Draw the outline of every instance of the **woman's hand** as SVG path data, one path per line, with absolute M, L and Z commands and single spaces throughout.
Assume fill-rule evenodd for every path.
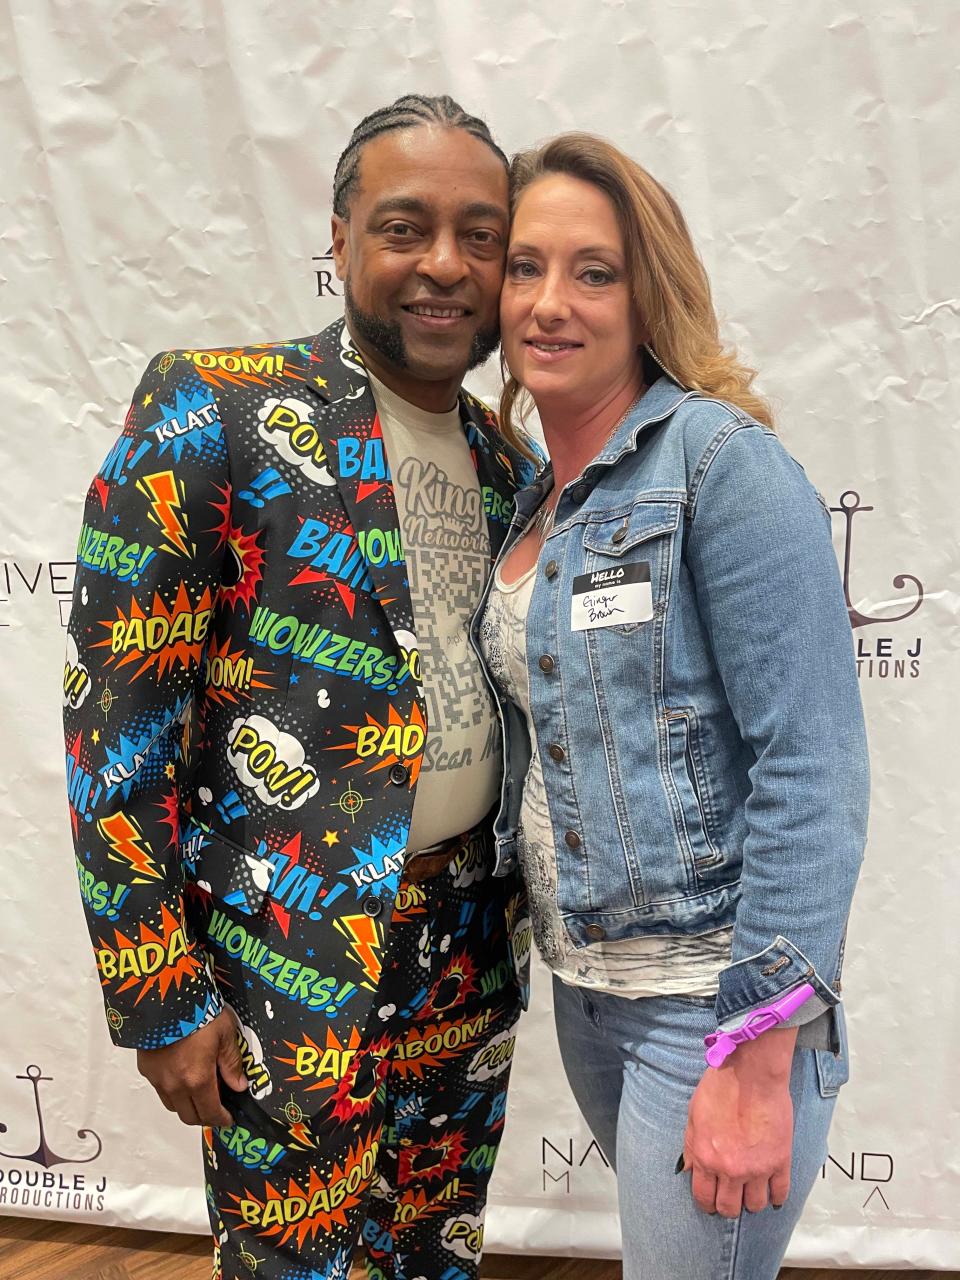
M 739 1046 L 719 1069 L 707 1068 L 690 1102 L 684 1144 L 684 1170 L 692 1172 L 692 1193 L 700 1209 L 735 1219 L 743 1209 L 757 1213 L 769 1204 L 780 1206 L 789 1195 L 793 1129 L 793 1107 L 788 1085 L 797 1030 L 777 1028 Z

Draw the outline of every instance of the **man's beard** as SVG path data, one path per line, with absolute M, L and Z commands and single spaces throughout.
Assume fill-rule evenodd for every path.
M 344 285 L 345 310 L 351 334 L 374 349 L 388 362 L 397 368 L 409 369 L 409 360 L 404 341 L 402 328 L 399 322 L 390 322 L 372 313 L 365 312 L 357 305 L 348 278 Z M 480 329 L 473 335 L 466 369 L 471 370 L 483 364 L 496 349 L 500 341 L 499 324 L 490 329 Z

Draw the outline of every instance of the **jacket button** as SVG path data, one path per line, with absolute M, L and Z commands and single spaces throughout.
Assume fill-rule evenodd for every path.
M 410 773 L 409 768 L 396 762 L 390 769 L 388 776 L 391 783 L 395 785 L 402 785 L 409 780 Z
M 577 832 L 569 829 L 565 834 L 564 839 L 568 847 L 575 850 L 580 848 L 582 844 L 581 836 Z
M 580 504 L 584 502 L 589 496 L 591 491 L 589 485 L 581 484 L 575 487 L 571 492 L 571 498 L 575 503 Z
M 551 579 L 555 577 L 558 572 L 559 567 L 556 560 L 550 560 L 545 566 L 544 571 L 546 578 Z
M 551 744 L 548 748 L 548 753 L 552 760 L 559 763 L 565 759 L 565 752 L 562 746 L 558 744 Z
M 539 658 L 538 663 L 539 666 L 542 671 L 549 674 L 554 671 L 556 663 L 553 657 L 549 655 L 544 655 Z
M 601 926 L 593 924 L 586 927 L 585 931 L 588 938 L 592 941 L 603 941 L 606 937 L 606 930 Z
M 627 531 L 626 526 L 622 526 L 615 531 L 612 536 L 612 542 L 616 544 L 622 543 L 625 539 L 627 535 Z
M 372 894 L 364 898 L 362 906 L 365 914 L 371 917 L 375 917 L 381 914 L 383 907 L 383 901 L 377 896 Z

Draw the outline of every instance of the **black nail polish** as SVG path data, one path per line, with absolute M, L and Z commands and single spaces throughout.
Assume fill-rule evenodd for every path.
M 681 1174 L 684 1170 L 685 1157 L 682 1152 L 675 1166 L 675 1174 Z
M 771 1208 L 775 1210 L 779 1210 L 782 1209 L 783 1205 L 781 1204 L 771 1204 Z

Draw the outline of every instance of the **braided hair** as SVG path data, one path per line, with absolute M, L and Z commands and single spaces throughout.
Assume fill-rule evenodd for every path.
M 508 169 L 509 163 L 505 154 L 495 142 L 488 126 L 481 118 L 466 113 L 458 103 L 447 95 L 431 96 L 407 93 L 388 106 L 378 109 L 361 120 L 354 130 L 336 166 L 333 189 L 333 213 L 348 220 L 350 201 L 359 176 L 359 164 L 363 147 L 375 137 L 392 130 L 434 124 L 453 129 L 462 129 L 490 147 Z

